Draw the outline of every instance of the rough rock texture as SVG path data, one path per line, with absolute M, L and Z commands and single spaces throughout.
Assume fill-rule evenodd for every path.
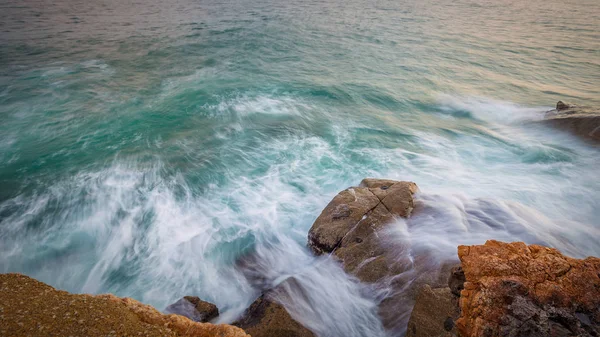
M 212 303 L 204 301 L 197 297 L 193 296 L 185 296 L 176 302 L 168 306 L 165 310 L 166 313 L 173 314 L 177 314 L 188 318 L 197 322 L 207 322 L 219 316 L 218 308 Z
M 309 231 L 309 245 L 316 254 L 333 253 L 342 261 L 346 272 L 354 274 L 364 282 L 375 282 L 385 276 L 401 272 L 409 261 L 397 261 L 389 259 L 385 254 L 385 250 L 380 241 L 378 233 L 392 222 L 395 217 L 405 217 L 409 216 L 414 206 L 413 194 L 417 191 L 417 185 L 411 182 L 402 182 L 367 178 L 362 181 L 359 187 L 351 187 L 341 192 L 328 204 Z
M 243 317 L 233 324 L 247 331 L 253 337 L 315 337 L 312 332 L 294 320 L 290 316 L 283 306 L 269 299 L 265 294 L 256 299 L 246 311 Z
M 24 275 L 16 274 L 0 274 L 0 336 L 161 336 L 188 336 L 203 337 L 224 336 L 237 337 L 248 336 L 242 329 L 228 325 L 215 325 L 207 323 L 197 323 L 178 315 L 163 315 L 154 308 L 129 298 L 121 298 L 111 295 L 79 295 L 57 290 L 50 286 Z
M 460 312 L 458 303 L 461 289 L 464 289 L 465 275 L 460 266 L 450 269 L 448 280 L 448 286 L 441 288 L 432 288 L 428 285 L 421 287 L 416 297 L 415 303 L 409 320 L 406 336 L 411 337 L 453 337 L 457 336 L 456 323 Z
M 428 284 L 422 287 L 417 295 L 415 304 L 408 325 L 406 337 L 453 337 L 457 336 L 455 321 L 459 317 L 458 301 L 458 297 L 453 295 L 449 287 L 432 289 Z
M 600 110 L 587 107 L 577 106 L 559 101 L 555 109 L 547 112 L 544 121 L 544 123 L 569 131 L 588 140 L 600 143 Z
M 457 266 L 457 267 L 452 268 L 450 276 L 449 275 L 448 285 L 453 295 L 459 297 L 461 292 L 464 288 L 464 284 L 466 280 L 464 273 L 461 266 Z
M 356 187 L 351 187 L 339 193 L 326 207 L 310 229 L 308 239 L 309 245 L 316 254 L 330 254 L 341 262 L 345 271 L 355 276 L 362 281 L 386 289 L 387 295 L 379 305 L 379 314 L 385 327 L 395 334 L 401 335 L 405 332 L 411 308 L 420 286 L 428 284 L 435 288 L 447 286 L 448 275 L 452 267 L 456 265 L 456 261 L 440 261 L 426 251 L 413 251 L 409 241 L 393 236 L 403 232 L 408 223 L 397 220 L 409 217 L 416 203 L 413 197 L 417 190 L 417 185 L 410 182 L 366 178 Z
M 334 198 L 322 212 L 309 231 L 309 245 L 316 254 L 328 253 L 333 251 L 339 244 L 342 239 L 361 219 L 364 215 L 375 208 L 381 201 L 367 188 L 349 188 L 337 194 Z
M 460 336 L 600 336 L 600 258 L 591 257 L 581 260 L 566 257 L 554 249 L 536 245 L 528 246 L 521 242 L 505 243 L 494 241 L 487 241 L 484 245 L 468 246 L 459 246 L 458 252 L 466 279 L 460 300 L 461 317 L 456 322 Z

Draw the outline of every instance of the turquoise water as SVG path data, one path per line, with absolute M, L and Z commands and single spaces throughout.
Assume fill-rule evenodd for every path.
M 231 322 L 259 293 L 235 265 L 238 258 L 250 252 L 260 257 L 260 273 L 273 284 L 293 275 L 308 294 L 310 306 L 301 299 L 284 303 L 293 316 L 322 336 L 385 336 L 376 314 L 377 297 L 348 277 L 329 258 L 315 259 L 305 248 L 307 231 L 324 206 L 339 191 L 369 176 L 415 181 L 419 185 L 421 213 L 397 226 L 416 251 L 424 247 L 455 260 L 457 244 L 483 243 L 487 238 L 547 244 L 574 256 L 600 255 L 599 150 L 571 136 L 535 123 L 560 99 L 584 105 L 600 105 L 600 6 L 596 0 L 558 1 L 330 1 L 318 2 L 246 1 L 94 2 L 60 0 L 52 2 L 4 1 L 0 15 L 0 272 L 22 272 L 69 292 L 111 293 L 133 297 L 162 309 L 182 295 L 197 295 L 219 305 L 222 322 Z

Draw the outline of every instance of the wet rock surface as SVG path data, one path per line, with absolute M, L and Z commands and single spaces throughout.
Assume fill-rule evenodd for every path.
M 193 296 L 185 296 L 176 302 L 168 306 L 165 310 L 166 313 L 173 314 L 177 314 L 188 318 L 197 322 L 207 322 L 219 316 L 218 308 L 212 303 L 204 301 L 197 297 Z
M 0 274 L 0 336 L 154 336 L 158 337 L 171 336 L 211 337 L 215 336 L 234 337 L 248 336 L 242 329 L 229 325 L 215 325 L 208 323 L 198 323 L 178 315 L 164 315 L 152 307 L 129 298 L 120 298 L 113 295 L 79 295 L 57 290 L 48 285 L 21 274 Z
M 326 207 L 310 229 L 308 237 L 309 246 L 317 254 L 332 253 L 343 262 L 344 269 L 348 272 L 355 275 L 364 282 L 375 282 L 386 276 L 402 272 L 411 261 L 391 259 L 385 254 L 386 250 L 379 234 L 394 222 L 397 217 L 406 217 L 410 215 L 414 206 L 413 194 L 418 190 L 416 184 L 409 182 L 367 178 L 362 181 L 359 187 L 351 187 L 339 193 Z
M 460 300 L 461 315 L 457 322 L 457 328 L 461 336 L 600 336 L 600 258 L 590 257 L 580 260 L 567 257 L 554 249 L 536 245 L 526 245 L 522 242 L 506 243 L 495 241 L 487 241 L 484 245 L 474 246 L 460 246 L 458 251 L 466 279 Z
M 243 329 L 253 337 L 315 337 L 313 333 L 292 318 L 283 306 L 270 299 L 268 294 L 264 294 L 255 300 L 240 319 L 232 324 Z
M 464 287 L 465 277 L 461 267 L 457 266 L 450 269 L 448 280 L 448 286 L 440 288 L 432 288 L 428 285 L 422 286 L 418 292 L 408 325 L 406 336 L 411 337 L 450 337 L 457 336 L 456 323 L 460 313 L 458 302 L 459 302 L 460 292 Z
M 455 322 L 459 315 L 458 297 L 453 294 L 449 287 L 439 288 L 432 288 L 428 285 L 424 285 L 420 290 L 416 298 L 415 305 L 411 314 L 406 335 L 408 337 L 450 337 L 457 336 Z
M 361 281 L 380 289 L 385 289 L 387 295 L 381 299 L 378 312 L 384 327 L 395 334 L 402 335 L 405 331 L 411 309 L 420 286 L 427 284 L 434 288 L 447 287 L 448 275 L 452 267 L 456 266 L 457 261 L 439 261 L 427 251 L 413 251 L 410 242 L 394 235 L 406 229 L 406 223 L 403 219 L 409 217 L 415 206 L 414 194 L 418 191 L 417 185 L 411 182 L 367 178 L 362 181 L 358 187 L 351 187 L 339 193 L 326 207 L 310 229 L 308 239 L 309 245 L 316 254 L 330 254 L 341 263 L 346 272 L 357 277 Z
M 570 132 L 587 140 L 600 143 L 600 109 L 596 109 L 589 107 L 579 106 L 559 101 L 556 106 L 556 109 L 547 112 L 544 120 L 543 121 L 544 123 Z

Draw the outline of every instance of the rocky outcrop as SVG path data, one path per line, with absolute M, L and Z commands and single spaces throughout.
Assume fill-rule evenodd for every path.
M 406 335 L 409 337 L 453 337 L 457 336 L 456 323 L 460 313 L 458 304 L 460 293 L 464 287 L 465 277 L 461 267 L 458 266 L 451 269 L 448 281 L 448 286 L 440 288 L 432 288 L 427 284 L 420 288 L 410 318 Z
M 460 336 L 600 336 L 600 258 L 591 257 L 581 260 L 565 257 L 558 250 L 537 245 L 527 245 L 521 242 L 505 243 L 494 241 L 487 241 L 484 245 L 470 246 L 460 246 L 458 252 L 466 280 L 464 288 L 461 292 L 460 305 L 461 314 L 456 323 Z
M 456 261 L 438 261 L 427 252 L 413 252 L 409 241 L 390 237 L 391 232 L 401 232 L 406 225 L 398 219 L 409 217 L 415 206 L 414 194 L 418 191 L 417 185 L 411 182 L 376 179 L 363 179 L 358 187 L 351 187 L 339 193 L 326 207 L 314 223 L 309 232 L 308 244 L 316 254 L 329 254 L 340 261 L 345 271 L 355 276 L 363 282 L 386 289 L 386 295 L 379 305 L 379 314 L 385 328 L 400 336 L 405 332 L 411 309 L 420 286 L 428 284 L 435 288 L 447 286 L 447 276 Z
M 374 282 L 391 273 L 399 272 L 407 261 L 393 261 L 387 258 L 378 233 L 391 224 L 396 217 L 405 217 L 409 216 L 414 206 L 413 196 L 417 189 L 416 183 L 366 178 L 362 181 L 359 187 L 351 187 L 339 193 L 326 207 L 314 223 L 309 232 L 308 239 L 309 247 L 317 254 L 332 253 L 343 262 L 345 271 L 351 273 L 366 282 Z
M 219 336 L 228 337 L 249 337 L 242 329 L 228 325 L 215 325 L 207 323 L 198 323 L 178 315 L 164 315 L 152 307 L 129 298 L 120 298 L 113 295 L 79 295 L 57 290 L 50 286 L 22 274 L 0 274 L 0 336 L 154 336 L 158 337 L 171 336 L 184 336 L 207 337 Z
M 316 337 L 311 331 L 304 327 L 293 319 L 283 306 L 269 299 L 268 295 L 263 295 L 256 299 L 246 311 L 242 318 L 233 324 L 245 330 L 253 337 Z
M 547 112 L 543 122 L 558 128 L 563 129 L 589 140 L 596 142 L 600 142 L 600 110 L 566 103 L 559 101 L 556 106 L 556 109 Z
M 208 322 L 217 317 L 219 314 L 218 308 L 212 303 L 204 301 L 197 297 L 193 296 L 185 296 L 176 302 L 168 306 L 165 310 L 166 313 L 171 314 L 177 314 L 188 318 L 197 322 Z

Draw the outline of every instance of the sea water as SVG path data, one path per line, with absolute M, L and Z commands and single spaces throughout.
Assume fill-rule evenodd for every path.
M 441 258 L 456 260 L 457 244 L 480 244 L 489 239 L 546 244 L 574 257 L 600 256 L 600 160 L 598 148 L 570 135 L 537 123 L 558 99 L 584 105 L 600 105 L 600 6 L 596 0 L 504 1 L 468 0 L 415 1 L 271 1 L 155 0 L 127 2 L 111 0 L 6 1 L 0 5 L 0 272 L 20 272 L 70 292 L 106 293 L 132 297 L 161 309 L 184 295 L 195 295 L 217 304 L 222 313 L 218 322 L 233 322 L 266 286 L 287 285 L 279 299 L 293 317 L 321 336 L 381 336 L 404 332 L 402 324 L 386 332 L 377 315 L 378 292 L 345 274 L 331 257 L 314 257 L 306 247 L 307 231 L 334 194 L 368 176 L 417 182 L 419 212 L 393 226 L 397 239 L 410 242 L 411 255 L 427 249 Z M 240 259 L 252 255 L 253 271 L 260 275 L 262 286 L 258 288 L 240 266 Z M 398 313 L 404 325 L 410 311 Z

